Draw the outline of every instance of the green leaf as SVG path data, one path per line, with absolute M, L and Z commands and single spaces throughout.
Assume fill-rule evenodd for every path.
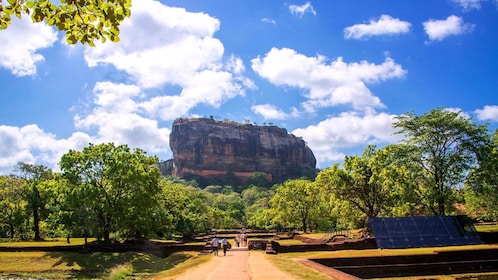
M 67 36 L 66 39 L 67 43 L 70 44 L 75 44 L 77 41 L 75 36 L 71 34 L 72 35 Z
M 25 4 L 25 5 L 27 8 L 32 9 L 34 6 L 34 2 L 32 1 L 27 1 Z
M 36 9 L 32 15 L 31 17 L 33 22 L 40 22 L 44 20 L 44 16 L 43 15 L 40 11 L 39 9 Z

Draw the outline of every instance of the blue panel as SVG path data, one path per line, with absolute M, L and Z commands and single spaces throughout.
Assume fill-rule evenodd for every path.
M 475 230 L 469 219 L 464 216 L 437 216 L 433 217 L 414 217 L 392 218 L 370 218 L 369 221 L 379 248 L 399 248 L 422 247 L 430 247 L 456 245 L 475 244 L 482 244 L 483 242 Z

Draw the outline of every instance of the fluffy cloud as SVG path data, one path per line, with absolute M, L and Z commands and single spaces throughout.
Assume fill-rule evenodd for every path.
M 17 76 L 27 76 L 36 74 L 36 64 L 44 60 L 44 57 L 37 51 L 52 46 L 57 40 L 57 33 L 50 27 L 43 23 L 32 23 L 30 16 L 25 16 L 20 19 L 12 16 L 12 23 L 7 29 L 0 32 L 0 67 L 4 67 Z
M 292 108 L 290 113 L 286 113 L 275 106 L 271 104 L 263 104 L 259 105 L 255 105 L 251 107 L 251 110 L 256 114 L 262 115 L 265 120 L 284 120 L 290 118 L 297 117 L 301 114 L 299 112 L 296 108 Z
M 175 8 L 164 6 L 159 1 L 144 0 L 134 3 L 132 10 L 133 16 L 121 24 L 121 41 L 116 44 L 104 44 L 94 48 L 87 48 L 85 52 L 85 58 L 89 66 L 95 67 L 101 64 L 109 64 L 126 73 L 142 88 L 158 88 L 166 84 L 180 87 L 176 92 L 163 93 L 142 103 L 141 107 L 152 116 L 157 116 L 164 120 L 168 120 L 187 114 L 189 110 L 200 104 L 205 104 L 218 108 L 223 102 L 236 96 L 245 94 L 245 89 L 254 87 L 253 82 L 243 76 L 244 66 L 241 59 L 233 56 L 223 60 L 224 48 L 222 43 L 212 35 L 219 29 L 220 21 L 203 13 L 191 13 L 182 8 Z
M 132 8 L 133 16 L 129 19 L 125 20 L 120 27 L 121 33 L 121 41 L 115 44 L 100 44 L 95 48 L 87 48 L 85 52 L 85 58 L 89 66 L 94 67 L 100 64 L 109 64 L 127 73 L 143 87 L 158 87 L 166 83 L 171 83 L 179 85 L 185 85 L 193 74 L 204 69 L 217 69 L 224 50 L 222 43 L 217 39 L 212 37 L 219 28 L 219 20 L 202 13 L 191 13 L 182 8 L 173 8 L 162 5 L 159 1 L 144 0 L 135 2 Z
M 261 20 L 262 22 L 271 24 L 276 25 L 276 20 L 275 20 L 271 18 L 262 18 Z
M 304 95 L 308 100 L 302 104 L 306 111 L 313 112 L 316 108 L 340 105 L 349 105 L 358 110 L 367 110 L 384 107 L 379 98 L 373 95 L 365 83 L 376 83 L 384 80 L 403 77 L 407 72 L 400 66 L 388 57 L 382 64 L 375 64 L 364 61 L 357 63 L 345 63 L 342 58 L 338 58 L 329 64 L 325 56 L 308 57 L 291 49 L 279 49 L 273 48 L 263 57 L 258 57 L 252 60 L 252 67 L 255 72 L 275 85 L 295 87 L 307 90 Z
M 465 10 L 463 11 L 468 11 L 476 9 L 477 10 L 481 8 L 481 0 L 453 0 L 453 2 L 460 6 Z
M 301 5 L 289 5 L 289 11 L 300 18 L 306 13 L 310 13 L 314 15 L 316 15 L 316 12 L 310 2 L 306 2 L 305 4 Z
M 301 129 L 294 130 L 292 134 L 299 136 L 306 140 L 308 144 L 313 151 L 319 163 L 342 160 L 344 155 L 340 150 L 354 147 L 363 146 L 370 144 L 383 144 L 394 143 L 400 140 L 399 135 L 395 135 L 392 125 L 395 116 L 383 113 L 377 114 L 366 114 L 362 116 L 357 113 L 351 112 L 344 112 L 337 116 L 331 117 L 317 124 Z
M 36 125 L 32 124 L 22 127 L 0 126 L 0 159 L 0 174 L 6 174 L 10 173 L 15 165 L 19 162 L 42 164 L 57 170 L 57 165 L 62 155 L 70 149 L 81 149 L 89 143 L 93 141 L 91 137 L 84 133 L 77 132 L 72 134 L 68 139 L 57 139 L 55 135 L 45 132 Z
M 132 10 L 133 16 L 121 25 L 120 43 L 99 44 L 92 48 L 85 46 L 85 59 L 89 67 L 112 66 L 120 72 L 120 82 L 105 81 L 94 84 L 92 100 L 83 106 L 74 117 L 74 125 L 79 132 L 67 139 L 56 139 L 55 135 L 48 134 L 36 126 L 18 127 L 2 127 L 0 143 L 5 149 L 0 150 L 0 158 L 9 160 L 3 161 L 0 168 L 10 168 L 18 161 L 46 163 L 53 169 L 61 155 L 71 148 L 80 149 L 86 146 L 89 142 L 96 143 L 112 142 L 141 148 L 148 152 L 159 156 L 170 155 L 169 144 L 169 131 L 160 120 L 169 121 L 177 117 L 187 115 L 193 107 L 202 104 L 217 108 L 229 99 L 245 94 L 245 89 L 255 89 L 254 83 L 244 76 L 245 67 L 241 59 L 233 55 L 225 58 L 223 44 L 213 36 L 219 28 L 219 20 L 203 13 L 192 13 L 180 8 L 167 7 L 155 0 L 142 0 L 134 3 Z M 55 34 L 45 24 L 25 26 L 26 22 L 20 22 L 23 31 L 19 32 L 14 24 L 1 34 L 9 37 L 0 46 L 0 62 L 4 65 L 16 65 L 17 74 L 35 73 L 34 62 L 44 59 L 34 50 L 49 45 L 56 39 Z M 23 63 L 20 59 L 28 56 L 30 63 Z M 27 36 L 12 36 L 12 32 L 17 32 Z M 6 51 L 12 49 L 17 51 L 14 56 Z
M 483 109 L 479 109 L 475 110 L 475 114 L 476 114 L 479 120 L 486 121 L 493 121 L 498 122 L 498 106 L 496 105 L 485 105 Z
M 161 128 L 156 120 L 146 117 L 142 109 L 143 95 L 138 87 L 133 85 L 116 84 L 109 82 L 103 82 L 95 85 L 94 90 L 94 108 L 87 114 L 83 116 L 79 115 L 75 115 L 75 124 L 77 129 L 86 130 L 96 129 L 98 142 L 113 142 L 117 144 L 126 144 L 132 147 L 138 147 L 148 152 L 157 153 L 165 153 L 169 151 L 168 147 L 170 130 L 166 128 Z
M 406 33 L 410 31 L 411 24 L 408 22 L 402 21 L 399 19 L 393 18 L 388 15 L 382 15 L 379 20 L 371 19 L 368 24 L 358 24 L 344 28 L 345 39 L 360 39 L 367 38 L 375 36 L 388 35 L 394 35 L 399 34 Z
M 429 20 L 423 23 L 424 29 L 426 33 L 431 41 L 440 41 L 444 39 L 449 36 L 455 35 L 459 35 L 467 33 L 473 31 L 474 25 L 463 22 L 462 18 L 458 17 L 454 15 L 450 15 L 446 20 Z

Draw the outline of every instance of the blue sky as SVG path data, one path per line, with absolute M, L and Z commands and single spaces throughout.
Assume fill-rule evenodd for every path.
M 314 152 L 321 169 L 343 159 L 344 155 L 360 153 L 367 144 L 385 145 L 398 142 L 400 136 L 393 133 L 392 123 L 395 116 L 411 111 L 419 115 L 439 107 L 461 111 L 478 123 L 488 123 L 491 129 L 497 129 L 498 118 L 498 0 L 473 0 L 337 1 L 326 0 L 304 1 L 231 0 L 211 1 L 187 0 L 169 1 L 135 0 L 132 6 L 132 16 L 121 25 L 121 42 L 101 44 L 94 48 L 80 45 L 66 45 L 63 35 L 43 24 L 32 24 L 28 18 L 15 19 L 9 28 L 0 32 L 0 174 L 9 174 L 18 161 L 45 165 L 56 170 L 60 157 L 70 149 L 81 149 L 91 143 L 113 142 L 141 148 L 163 160 L 170 159 L 169 136 L 173 120 L 178 117 L 208 117 L 260 124 L 275 124 L 304 139 Z

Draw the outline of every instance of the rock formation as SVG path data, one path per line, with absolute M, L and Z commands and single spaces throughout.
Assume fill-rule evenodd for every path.
M 268 181 L 275 182 L 280 182 L 289 178 L 312 177 L 316 174 L 316 160 L 313 153 L 302 139 L 287 133 L 286 129 L 273 126 L 260 126 L 249 124 L 242 124 L 230 121 L 218 121 L 211 118 L 191 118 L 189 119 L 176 119 L 173 124 L 172 131 L 170 135 L 170 146 L 173 153 L 173 175 L 187 179 L 199 177 L 211 179 L 220 178 L 229 174 L 234 175 L 244 182 L 256 172 L 264 173 Z

